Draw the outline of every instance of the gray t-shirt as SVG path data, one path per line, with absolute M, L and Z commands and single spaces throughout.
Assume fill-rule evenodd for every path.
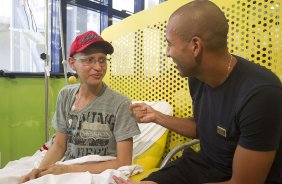
M 67 148 L 65 155 L 65 160 L 73 159 L 92 154 L 104 156 L 105 155 L 112 156 L 116 156 L 116 142 L 130 138 L 140 133 L 140 131 L 136 122 L 133 114 L 129 108 L 131 101 L 125 96 L 111 89 L 104 84 L 102 91 L 93 101 L 78 112 L 72 110 L 71 108 L 74 102 L 76 94 L 79 88 L 79 84 L 65 86 L 59 93 L 56 109 L 53 119 L 53 123 L 55 130 L 68 135 Z

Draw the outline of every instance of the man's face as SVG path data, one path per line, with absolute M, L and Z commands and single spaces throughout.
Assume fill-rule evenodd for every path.
M 168 44 L 166 52 L 166 56 L 171 57 L 176 65 L 176 67 L 180 73 L 181 76 L 184 77 L 194 76 L 194 75 L 197 70 L 198 65 L 197 64 L 194 57 L 193 48 L 192 42 L 180 37 L 177 33 L 177 30 L 174 28 L 177 28 L 177 18 L 172 18 L 169 22 L 166 29 L 166 36 Z
M 107 65 L 106 54 L 102 52 L 102 50 L 98 48 L 91 48 L 91 52 L 87 52 L 87 54 L 83 53 L 77 53 L 71 58 L 74 60 L 72 68 L 76 71 L 80 79 L 80 83 L 85 83 L 89 85 L 97 85 L 101 84 L 107 70 Z

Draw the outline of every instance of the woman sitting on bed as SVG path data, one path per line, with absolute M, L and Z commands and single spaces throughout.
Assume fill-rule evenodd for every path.
M 20 183 L 25 182 L 42 176 L 48 174 L 59 174 L 75 172 L 82 172 L 99 173 L 107 169 L 116 169 L 124 165 L 130 165 L 132 160 L 132 137 L 140 133 L 138 126 L 136 123 L 133 115 L 129 108 L 130 100 L 123 95 L 109 88 L 102 80 L 104 78 L 107 68 L 107 63 L 106 54 L 113 54 L 113 46 L 93 31 L 89 31 L 76 37 L 71 46 L 69 61 L 70 67 L 79 75 L 80 84 L 70 85 L 63 88 L 59 93 L 57 101 L 56 110 L 53 120 L 53 124 L 56 131 L 55 141 L 42 161 L 38 169 L 33 169 L 32 171 L 21 178 Z M 71 165 L 59 165 L 54 163 L 62 159 L 67 160 L 81 157 L 87 155 L 116 156 L 115 160 L 106 161 L 97 163 L 91 163 Z

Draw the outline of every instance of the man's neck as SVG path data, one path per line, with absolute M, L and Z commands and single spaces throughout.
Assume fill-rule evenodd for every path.
M 236 58 L 229 53 L 227 52 L 221 55 L 207 55 L 203 58 L 203 62 L 201 63 L 205 66 L 203 66 L 199 76 L 197 77 L 198 79 L 212 87 L 216 87 L 219 86 L 225 82 L 229 76 L 234 67 L 236 63 Z

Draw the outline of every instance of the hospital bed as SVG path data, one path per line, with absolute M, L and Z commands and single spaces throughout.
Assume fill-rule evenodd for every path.
M 43 183 L 54 184 L 75 183 L 82 180 L 84 184 L 100 184 L 112 182 L 112 175 L 115 175 L 123 177 L 132 177 L 134 174 L 137 180 L 143 178 L 145 175 L 137 175 L 145 170 L 149 170 L 157 167 L 163 153 L 165 146 L 168 130 L 161 126 L 152 122 L 153 123 L 138 124 L 141 132 L 142 133 L 133 137 L 133 164 L 128 166 L 124 166 L 116 170 L 110 169 L 98 174 L 92 174 L 88 172 L 84 173 L 71 173 L 60 175 L 47 175 L 37 179 L 26 182 L 30 184 L 34 183 L 39 184 L 45 184 Z M 48 150 L 51 146 L 56 136 L 52 136 L 50 140 L 44 144 L 31 156 L 27 156 L 17 160 L 9 162 L 3 169 L 0 169 L 0 184 L 2 183 L 17 184 L 20 177 L 29 172 L 34 168 L 37 168 Z M 88 162 L 97 162 L 115 159 L 115 157 L 94 155 L 88 155 L 88 156 L 66 161 L 61 161 L 56 164 L 80 164 Z M 172 107 L 165 101 L 152 102 L 144 101 L 137 101 L 140 103 L 145 103 L 149 105 L 153 108 L 167 115 L 172 115 L 173 111 Z

